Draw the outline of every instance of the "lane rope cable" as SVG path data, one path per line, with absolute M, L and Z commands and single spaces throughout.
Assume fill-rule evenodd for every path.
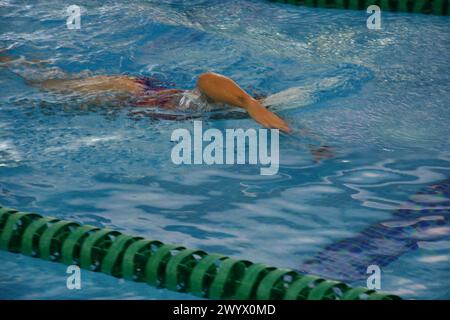
M 399 296 L 359 287 L 353 288 L 342 282 L 324 279 L 316 276 L 301 274 L 293 270 L 277 268 L 259 263 L 235 259 L 219 254 L 209 254 L 201 250 L 189 249 L 179 245 L 165 244 L 156 240 L 148 240 L 141 237 L 126 235 L 114 230 L 85 225 L 52 217 L 44 217 L 35 213 L 24 212 L 0 206 L 0 249 L 33 257 L 69 265 L 77 265 L 84 269 L 104 273 L 116 277 L 139 282 L 145 282 L 151 285 L 179 292 L 191 293 L 199 297 L 212 299 L 267 300 L 277 299 L 300 300 L 310 299 L 315 300 L 329 299 L 356 300 L 397 300 Z

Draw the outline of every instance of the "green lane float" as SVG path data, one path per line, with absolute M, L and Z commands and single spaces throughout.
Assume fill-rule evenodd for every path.
M 165 244 L 156 240 L 147 240 L 140 237 L 126 235 L 114 230 L 82 225 L 78 223 L 2 207 L 0 205 L 0 249 L 29 256 L 70 265 L 76 264 L 87 270 L 101 272 L 116 277 L 139 282 L 145 282 L 151 285 L 175 291 L 191 293 L 202 298 L 219 299 L 257 299 L 266 300 L 277 299 L 298 300 L 311 299 L 315 300 L 328 299 L 359 300 L 363 299 L 374 300 L 392 300 L 401 298 L 397 296 L 363 288 L 352 288 L 344 283 L 325 279 L 315 276 L 301 274 L 293 270 L 281 269 L 258 263 L 235 259 L 219 254 L 209 254 L 201 250 L 190 249 L 177 245 Z
M 450 7 L 449 0 L 270 0 L 268 1 L 313 7 L 360 10 L 366 10 L 371 5 L 376 5 L 380 7 L 381 11 L 406 12 L 409 13 L 432 14 L 437 15 L 450 15 Z

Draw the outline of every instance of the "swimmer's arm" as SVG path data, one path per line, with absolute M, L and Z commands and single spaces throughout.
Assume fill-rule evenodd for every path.
M 253 119 L 262 125 L 267 128 L 275 128 L 287 133 L 291 132 L 291 130 L 286 122 L 270 111 L 265 108 L 261 103 L 249 95 L 242 89 L 231 79 L 221 75 L 213 73 L 207 73 L 200 75 L 197 84 L 198 89 L 209 98 L 216 102 L 228 104 L 245 109 Z

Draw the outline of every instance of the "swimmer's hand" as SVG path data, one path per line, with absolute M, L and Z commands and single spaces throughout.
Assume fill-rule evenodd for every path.
M 275 114 L 265 108 L 261 103 L 256 100 L 252 100 L 252 102 L 245 106 L 245 108 L 249 114 L 255 121 L 259 123 L 266 128 L 273 129 L 278 129 L 285 133 L 291 133 L 292 131 L 288 124 L 282 119 Z
M 271 128 L 278 129 L 286 133 L 292 132 L 286 122 L 270 111 L 265 108 L 261 103 L 250 96 L 231 79 L 222 75 L 214 73 L 205 73 L 200 75 L 197 83 L 197 87 L 200 91 L 203 94 L 213 101 L 219 103 L 224 103 L 233 106 L 239 107 L 247 110 L 251 117 L 266 128 Z
M 0 56 L 0 65 L 6 64 L 4 65 L 6 65 L 14 61 L 15 59 L 9 56 Z
M 324 145 L 320 145 L 322 146 L 316 147 L 310 146 L 310 151 L 314 158 L 314 161 L 317 163 L 323 160 L 330 159 L 331 159 L 337 156 L 336 155 L 334 148 L 330 146 Z

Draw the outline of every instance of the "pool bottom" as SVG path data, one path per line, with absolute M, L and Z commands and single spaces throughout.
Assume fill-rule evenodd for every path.
M 303 272 L 311 272 L 322 276 L 335 278 L 342 281 L 351 282 L 367 278 L 366 268 L 371 265 L 376 265 L 381 268 L 388 265 L 410 251 L 418 249 L 420 241 L 438 241 L 446 238 L 447 234 L 433 233 L 433 229 L 450 226 L 450 213 L 448 209 L 450 202 L 450 178 L 437 183 L 427 186 L 409 198 L 407 202 L 400 208 L 392 212 L 393 219 L 386 221 L 380 222 L 365 229 L 358 235 L 329 245 L 312 259 L 306 261 L 298 268 Z

